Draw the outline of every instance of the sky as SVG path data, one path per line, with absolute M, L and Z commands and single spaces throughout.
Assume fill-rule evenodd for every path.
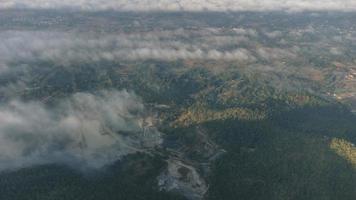
M 202 11 L 206 10 L 211 11 L 271 11 L 275 10 L 290 11 L 323 11 L 327 10 L 344 11 L 352 11 L 356 10 L 356 0 L 0 0 L 0 9 L 26 8 L 31 9 L 68 9 L 91 11 L 109 10 L 126 11 L 176 11 L 180 10 L 191 11 Z

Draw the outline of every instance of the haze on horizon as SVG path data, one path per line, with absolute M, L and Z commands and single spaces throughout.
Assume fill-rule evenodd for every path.
M 0 9 L 63 9 L 91 11 L 116 10 L 117 11 L 224 11 L 289 11 L 293 12 L 298 11 L 356 11 L 356 0 L 265 0 L 261 1 L 257 0 L 153 0 L 155 1 L 147 0 L 0 0 Z

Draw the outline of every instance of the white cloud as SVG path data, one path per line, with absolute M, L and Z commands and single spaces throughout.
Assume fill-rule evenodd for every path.
M 16 61 L 23 61 L 48 60 L 60 64 L 66 65 L 75 62 L 93 62 L 103 60 L 113 61 L 114 60 L 142 60 L 149 59 L 166 60 L 189 59 L 212 60 L 226 60 L 246 62 L 254 59 L 250 52 L 245 49 L 238 47 L 240 43 L 248 41 L 248 39 L 237 34 L 228 36 L 217 36 L 212 33 L 207 34 L 202 30 L 196 33 L 182 30 L 177 32 L 173 31 L 152 32 L 137 34 L 108 34 L 96 35 L 86 34 L 44 31 L 8 31 L 0 32 L 0 36 L 3 40 L 0 41 L 0 61 L 1 71 L 6 71 L 6 64 Z M 236 45 L 235 49 L 224 50 L 217 50 L 227 45 Z M 198 39 L 194 41 L 189 40 L 192 34 L 195 34 Z
M 20 8 L 49 9 L 68 8 L 93 11 L 98 10 L 120 10 L 143 11 L 153 10 L 174 11 L 180 10 L 195 11 L 209 10 L 212 11 L 226 11 L 230 10 L 235 11 L 258 11 L 285 10 L 290 11 L 313 10 L 334 10 L 351 11 L 356 10 L 356 0 L 0 0 L 0 8 L 6 9 L 9 8 Z
M 50 109 L 39 102 L 23 102 L 15 100 L 4 105 L 0 106 L 0 170 L 10 169 L 24 167 L 37 164 L 52 163 L 60 163 L 83 167 L 88 167 L 99 168 L 116 160 L 127 154 L 139 151 L 160 144 L 161 140 L 159 132 L 151 128 L 148 137 L 143 134 L 143 122 L 146 118 L 144 108 L 138 97 L 133 94 L 126 91 L 102 91 L 95 95 L 87 93 L 78 93 L 62 101 Z
M 280 61 L 284 59 L 293 59 L 297 58 L 297 54 L 296 52 L 292 52 L 292 50 L 288 49 L 273 48 L 261 47 L 259 48 L 257 48 L 257 54 L 263 59 L 270 61 Z

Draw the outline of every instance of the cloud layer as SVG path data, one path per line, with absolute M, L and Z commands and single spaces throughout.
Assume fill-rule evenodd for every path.
M 254 60 L 254 57 L 245 49 L 237 47 L 227 50 L 220 49 L 227 45 L 239 45 L 247 40 L 246 35 L 249 33 L 235 33 L 230 36 L 217 36 L 212 31 L 211 33 L 202 31 L 196 32 L 192 32 L 181 30 L 173 31 L 151 32 L 139 34 L 106 34 L 98 35 L 94 34 L 72 33 L 45 31 L 8 31 L 0 32 L 0 37 L 4 39 L 0 41 L 0 71 L 6 71 L 7 67 L 6 63 L 12 62 L 16 60 L 28 61 L 43 60 L 65 65 L 75 62 L 95 62 L 103 60 L 111 61 L 118 60 L 143 60 L 150 59 L 165 60 L 190 59 L 213 60 L 223 60 L 246 61 Z M 196 41 L 193 42 L 188 38 L 195 35 Z
M 114 161 L 125 155 L 158 145 L 161 141 L 159 132 L 151 128 L 144 136 L 145 123 L 144 108 L 138 97 L 133 94 L 126 91 L 102 91 L 95 95 L 87 93 L 77 93 L 70 97 L 59 102 L 56 106 L 48 108 L 39 102 L 23 102 L 15 100 L 1 106 L 0 109 L 0 170 L 24 167 L 36 164 L 53 163 L 60 163 L 84 167 L 97 168 L 101 167 Z
M 351 11 L 356 10 L 356 1 L 352 0 L 154 0 L 156 1 L 148 0 L 0 0 L 0 8 L 4 9 L 15 8 L 47 9 L 64 9 L 69 8 L 74 9 L 94 11 L 101 10 L 116 10 L 139 11 L 177 11 L 181 10 L 190 11 L 202 11 L 206 10 L 213 11 L 262 11 L 283 10 L 288 11 L 319 10 L 334 10 Z

